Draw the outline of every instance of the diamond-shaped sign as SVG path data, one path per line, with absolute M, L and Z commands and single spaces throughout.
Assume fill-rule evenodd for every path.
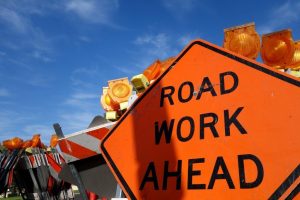
M 299 129 L 300 111 L 298 105 L 300 98 L 300 83 L 298 79 L 272 69 L 264 65 L 232 53 L 202 40 L 198 40 L 191 43 L 157 81 L 155 81 L 124 115 L 105 138 L 100 146 L 103 154 L 112 171 L 124 190 L 128 198 L 135 199 L 266 199 L 290 198 L 299 197 L 300 153 L 300 133 Z

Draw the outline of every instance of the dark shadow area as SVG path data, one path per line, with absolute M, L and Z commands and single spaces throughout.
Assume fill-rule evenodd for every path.
M 73 162 L 72 163 L 77 170 L 80 176 L 86 190 L 93 192 L 99 195 L 99 197 L 105 197 L 109 199 L 115 197 L 116 190 L 117 186 L 117 183 L 111 172 L 108 167 L 102 155 L 101 154 Z M 76 185 L 77 183 L 75 179 L 72 175 L 70 168 L 67 164 L 64 164 L 61 171 L 59 175 L 60 178 L 68 182 Z
M 141 196 L 136 199 L 166 199 L 179 200 L 183 198 L 183 181 L 181 175 L 182 165 L 182 161 L 177 157 L 173 139 L 168 143 L 164 132 L 158 141 L 158 131 L 162 130 L 163 122 L 166 122 L 167 126 L 169 126 L 171 122 L 170 116 L 172 112 L 170 105 L 166 104 L 164 106 L 160 106 L 160 97 L 162 89 L 161 80 L 157 80 L 159 81 L 149 89 L 148 89 L 140 101 L 138 102 L 133 111 L 129 114 L 132 118 L 133 125 L 136 157 L 136 162 L 139 164 L 136 178 L 138 183 L 140 183 L 139 190 Z M 173 130 L 172 137 L 175 137 L 176 129 L 174 125 Z

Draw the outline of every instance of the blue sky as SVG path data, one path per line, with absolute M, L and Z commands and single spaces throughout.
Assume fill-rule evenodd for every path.
M 43 141 L 48 145 L 50 136 L 53 132 L 52 124 L 56 122 L 60 123 L 65 133 L 71 133 L 86 128 L 94 115 L 104 114 L 99 102 L 99 97 L 102 92 L 102 87 L 107 85 L 107 81 L 115 78 L 128 77 L 138 74 L 156 59 L 162 59 L 178 54 L 191 39 L 201 38 L 218 45 L 222 45 L 223 39 L 223 29 L 234 26 L 254 21 L 259 34 L 267 33 L 286 28 L 292 28 L 294 40 L 300 40 L 300 0 L 278 0 L 226 1 L 204 0 L 132 0 L 128 1 L 120 0 L 0 0 L 0 7 L 0 141 L 16 136 L 26 139 L 30 139 L 33 133 L 42 133 Z

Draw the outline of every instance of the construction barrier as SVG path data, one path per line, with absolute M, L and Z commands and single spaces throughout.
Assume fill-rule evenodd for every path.
M 0 193 L 6 193 L 7 189 L 11 186 L 13 179 L 14 169 L 20 158 L 20 157 L 23 152 L 23 150 L 20 150 L 16 149 L 12 151 L 5 150 L 1 155 L 0 153 Z
M 100 116 L 96 116 L 89 126 L 89 128 L 78 132 L 67 135 L 64 135 L 59 124 L 55 124 L 54 127 L 56 133 L 60 138 L 58 142 L 62 154 L 66 160 L 66 162 L 62 167 L 59 177 L 64 180 L 78 186 L 79 191 L 82 199 L 93 199 L 97 198 L 104 199 L 110 199 L 114 197 L 122 197 L 122 192 L 115 179 L 104 160 L 99 147 L 103 138 L 115 123 L 108 121 Z
M 58 175 L 61 170 L 61 167 L 65 162 L 63 158 L 58 151 L 54 148 L 43 149 L 38 147 L 22 149 L 16 149 L 11 151 L 7 150 L 0 154 L 0 172 L 1 177 L 0 181 L 0 193 L 5 193 L 14 181 L 16 184 L 23 199 L 34 200 L 44 200 L 65 199 L 69 200 L 74 199 L 74 194 L 71 188 L 71 184 L 60 179 Z

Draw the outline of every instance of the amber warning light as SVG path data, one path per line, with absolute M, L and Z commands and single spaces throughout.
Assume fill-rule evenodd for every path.
M 288 30 L 284 30 L 267 34 L 262 36 L 262 41 L 261 56 L 264 63 L 272 67 L 279 68 L 286 68 L 286 67 L 291 61 L 293 57 L 294 53 L 294 42 L 292 38 L 292 34 L 291 30 L 287 29 Z
M 252 59 L 256 59 L 258 55 L 260 48 L 260 39 L 258 34 L 255 29 L 255 25 L 254 23 L 251 23 L 247 24 L 230 28 L 224 30 L 224 48 L 225 48 L 239 54 Z

